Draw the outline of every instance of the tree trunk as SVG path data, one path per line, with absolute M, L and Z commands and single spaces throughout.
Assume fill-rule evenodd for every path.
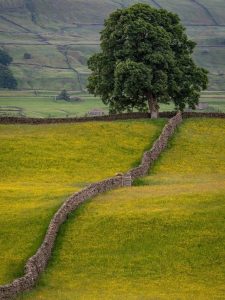
M 157 100 L 151 93 L 148 97 L 148 101 L 149 109 L 151 114 L 151 118 L 153 119 L 157 119 L 159 114 L 159 106 L 157 102 Z

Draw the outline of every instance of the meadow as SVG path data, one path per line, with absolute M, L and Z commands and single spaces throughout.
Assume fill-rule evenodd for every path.
M 89 94 L 75 91 L 70 91 L 71 96 L 78 96 L 82 101 L 70 102 L 62 100 L 55 100 L 56 95 L 60 94 L 59 92 L 48 90 L 34 90 L 12 91 L 6 90 L 8 91 L 0 90 L 0 116 L 32 117 L 41 118 L 61 118 L 86 116 L 85 115 L 90 111 L 96 108 L 99 109 L 108 114 L 108 107 L 102 103 L 100 97 L 95 97 Z M 207 107 L 205 109 L 196 111 L 211 112 L 225 112 L 225 96 L 224 92 L 203 92 L 200 101 L 202 103 L 206 103 Z M 174 106 L 171 102 L 169 105 L 165 104 L 160 104 L 160 111 L 174 111 Z
M 57 92 L 45 91 L 44 92 L 40 91 L 37 96 L 33 94 L 35 93 L 24 91 L 26 92 L 14 92 L 14 94 L 10 93 L 7 95 L 4 91 L 2 96 L 0 92 L 0 116 L 32 117 L 41 118 L 60 118 L 75 117 L 84 116 L 91 110 L 96 108 L 100 109 L 106 113 L 104 114 L 108 114 L 107 106 L 105 106 L 99 98 L 95 98 L 94 96 L 86 94 L 75 93 L 74 95 L 79 97 L 80 101 L 69 102 L 62 100 L 57 100 L 55 99 L 58 94 Z
M 57 299 L 61 300 L 84 299 L 197 299 L 203 300 L 224 299 L 225 289 L 225 255 L 224 251 L 225 243 L 224 227 L 225 223 L 225 157 L 224 152 L 225 142 L 224 138 L 225 120 L 217 119 L 189 119 L 183 123 L 170 143 L 168 148 L 156 163 L 148 176 L 135 182 L 135 186 L 131 188 L 124 188 L 109 192 L 94 199 L 83 205 L 72 215 L 60 231 L 52 258 L 48 267 L 35 290 L 20 297 L 17 299 Z
M 36 126 L 24 125 L 0 125 L 0 168 L 1 172 L 0 191 L 0 284 L 5 284 L 23 274 L 23 268 L 27 259 L 34 254 L 41 242 L 51 218 L 63 201 L 70 195 L 91 183 L 114 175 L 118 172 L 123 172 L 138 164 L 145 148 L 148 149 L 159 134 L 166 120 L 151 121 L 147 120 L 139 121 L 102 122 L 81 124 L 47 125 Z

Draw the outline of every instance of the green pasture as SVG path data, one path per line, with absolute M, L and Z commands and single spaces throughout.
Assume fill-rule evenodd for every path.
M 203 111 L 210 112 L 218 112 L 225 113 L 225 97 L 220 97 L 216 96 L 214 97 L 202 97 L 201 100 L 202 103 L 206 103 L 208 104 L 208 108 Z
M 209 48 L 205 47 L 201 48 L 197 48 L 195 51 L 195 59 L 198 64 L 200 64 L 209 71 L 212 75 L 214 74 L 215 76 L 215 73 L 219 75 L 225 73 L 224 51 L 224 48 L 222 48 L 218 46 L 219 47 Z M 204 62 L 201 63 L 202 57 L 204 57 Z M 224 38 L 223 41 L 224 43 Z
M 68 67 L 64 59 L 65 59 L 63 55 L 57 50 L 55 46 L 32 45 L 27 45 L 21 46 L 11 45 L 13 46 L 8 46 L 7 49 L 10 54 L 14 59 L 13 63 L 33 64 L 37 64 L 41 66 L 43 65 L 54 66 L 55 68 Z M 31 59 L 24 59 L 24 53 L 28 53 L 31 54 Z
M 107 107 L 102 103 L 100 99 L 92 96 L 85 95 L 79 96 L 81 99 L 81 101 L 70 102 L 62 100 L 55 100 L 55 96 L 51 95 L 52 96 L 40 96 L 16 97 L 0 97 L 0 113 L 5 114 L 12 115 L 12 111 L 10 111 L 10 107 L 13 108 L 20 108 L 23 110 L 13 115 L 19 116 L 43 118 L 52 118 L 61 117 L 65 118 L 70 117 L 83 116 L 94 108 L 98 108 L 104 110 L 107 114 Z
M 217 21 L 217 23 L 221 25 L 225 25 L 225 14 L 224 16 L 225 3 L 223 1 L 217 0 L 213 1 L 213 2 L 210 0 L 201 0 L 200 3 L 204 5 L 204 6 L 208 8 L 212 15 Z
M 0 116 L 9 116 L 47 118 L 54 118 L 61 117 L 65 118 L 70 117 L 83 116 L 93 109 L 97 108 L 103 110 L 108 115 L 108 107 L 104 105 L 99 97 L 95 97 L 86 93 L 71 91 L 70 95 L 80 97 L 81 101 L 69 102 L 61 100 L 55 100 L 55 96 L 60 92 L 48 90 L 32 90 L 14 91 L 0 90 Z M 203 110 L 197 110 L 195 111 L 212 112 L 225 112 L 225 96 L 224 92 L 204 92 L 199 102 L 207 103 L 207 107 Z M 174 105 L 172 104 L 160 104 L 160 111 L 174 111 Z
M 93 122 L 81 124 L 49 125 L 32 126 L 28 125 L 0 125 L 0 168 L 1 172 L 0 191 L 0 284 L 5 284 L 23 274 L 23 268 L 27 259 L 35 253 L 42 240 L 51 218 L 59 206 L 70 195 L 91 183 L 113 176 L 118 172 L 123 172 L 138 164 L 145 149 L 149 148 L 164 126 L 165 120 L 152 121 L 146 120 L 141 121 L 99 122 Z
M 201 25 L 203 26 L 188 26 L 187 28 L 187 32 L 189 36 L 197 42 L 197 49 L 201 46 L 203 51 L 204 50 L 209 50 L 210 47 L 206 47 L 209 46 L 223 46 L 224 44 L 224 39 L 225 27 L 221 26 L 207 26 Z M 204 56 L 202 56 L 202 61 L 204 64 Z
M 0 37 L 1 43 L 9 43 L 11 47 L 11 44 L 24 44 L 26 47 L 26 44 L 39 44 L 35 35 L 29 34 L 15 30 L 10 24 L 11 32 L 9 30 L 9 26 L 7 23 L 7 28 L 2 27 L 2 24 L 1 24 L 0 28 L 4 30 L 4 32 L 0 32 Z M 2 21 L 0 22 L 2 23 Z M 33 47 L 34 49 L 34 46 Z
M 157 3 L 161 5 L 162 7 L 166 9 L 174 12 L 177 13 L 185 24 L 200 24 L 211 25 L 212 23 L 211 19 L 209 17 L 205 12 L 205 11 L 191 1 L 183 0 L 175 1 L 169 0 L 157 0 Z
M 25 294 L 17 299 L 57 299 L 61 300 L 82 299 L 186 299 L 202 300 L 223 299 L 225 292 L 225 236 L 224 232 L 225 220 L 225 156 L 224 152 L 225 142 L 224 136 L 225 126 L 225 121 L 220 119 L 190 119 L 183 123 L 167 149 L 156 163 L 149 175 L 141 180 L 136 181 L 136 186 L 121 189 L 107 193 L 96 198 L 83 205 L 75 212 L 63 226 L 58 237 L 53 256 L 47 269 L 36 288 L 31 292 Z
M 67 69 L 57 69 L 48 68 L 40 66 L 31 66 L 25 65 L 19 66 L 14 64 L 11 68 L 15 75 L 18 79 L 18 88 L 21 89 L 36 89 L 55 90 L 57 91 L 59 86 L 62 86 L 62 89 L 73 90 L 81 90 L 77 79 L 77 74 L 72 71 L 73 70 Z M 26 79 L 26 84 L 24 83 L 23 79 Z

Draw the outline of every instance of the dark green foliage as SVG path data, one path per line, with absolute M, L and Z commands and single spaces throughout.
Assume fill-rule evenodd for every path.
M 8 66 L 12 61 L 12 57 L 5 51 L 1 49 L 0 50 L 0 64 L 6 66 Z
M 9 70 L 7 66 L 3 65 L 0 64 L 0 88 L 15 89 L 16 89 L 17 86 L 17 82 L 12 73 L 11 70 Z
M 31 18 L 32 22 L 36 23 L 37 20 L 36 11 L 35 1 L 31 0 L 25 0 L 25 5 L 29 12 L 30 12 L 31 16 Z
M 131 111 L 135 108 L 140 111 L 147 110 L 147 104 L 152 114 L 158 113 L 158 103 L 167 103 L 173 101 L 177 109 L 183 110 L 186 104 L 192 108 L 197 104 L 201 90 L 207 88 L 207 71 L 196 66 L 192 58 L 192 55 L 195 43 L 189 40 L 182 25 L 178 16 L 163 9 L 155 9 L 146 4 L 136 4 L 130 7 L 118 10 L 110 15 L 110 16 L 105 22 L 105 27 L 101 34 L 101 52 L 92 56 L 88 61 L 88 65 L 92 72 L 91 76 L 89 77 L 88 90 L 96 95 L 100 95 L 105 104 L 109 104 L 111 112 L 121 112 L 125 110 Z
M 17 82 L 12 73 L 8 68 L 7 66 L 3 65 L 0 64 L 0 88 L 2 88 L 15 89 L 17 86 Z
M 13 75 L 11 71 L 8 67 L 12 61 L 13 60 L 11 56 L 4 50 L 0 49 L 0 88 L 15 89 L 16 89 L 17 85 L 17 82 Z
M 64 91 L 63 89 L 57 97 L 57 100 L 61 100 L 70 101 L 70 97 L 67 91 L 64 89 Z
M 22 58 L 27 59 L 31 59 L 32 57 L 32 55 L 31 54 L 26 52 L 25 54 L 24 52 L 24 57 Z

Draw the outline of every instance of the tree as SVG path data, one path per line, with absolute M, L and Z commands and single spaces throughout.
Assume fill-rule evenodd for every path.
M 17 86 L 17 82 L 13 75 L 14 74 L 10 71 L 8 67 L 12 61 L 13 60 L 11 56 L 4 50 L 0 49 L 0 88 L 2 88 L 15 89 Z
M 65 89 L 60 92 L 60 93 L 56 98 L 57 100 L 61 100 L 70 101 L 70 97 L 67 91 Z
M 5 65 L 3 66 L 8 66 L 12 61 L 12 57 L 4 50 L 0 49 L 0 64 Z
M 2 88 L 15 89 L 17 86 L 17 82 L 12 73 L 11 70 L 9 70 L 7 66 L 3 65 L 0 64 L 0 88 Z
M 87 87 L 90 92 L 96 95 L 100 95 L 104 103 L 109 105 L 110 111 L 114 113 L 126 110 L 131 111 L 135 108 L 141 111 L 145 111 L 149 107 L 152 117 L 157 117 L 159 107 L 159 103 L 165 103 L 174 102 L 176 109 L 183 110 L 186 105 L 194 109 L 198 101 L 202 89 L 206 89 L 208 81 L 207 76 L 207 71 L 195 65 L 192 56 L 193 51 L 196 44 L 188 38 L 178 16 L 163 9 L 156 9 L 146 4 L 139 3 L 128 8 L 120 9 L 112 13 L 105 22 L 105 26 L 101 34 L 101 52 L 93 55 L 88 61 L 88 65 L 92 72 L 89 78 Z
M 15 89 L 16 89 L 17 86 L 17 82 L 12 73 L 11 70 L 9 70 L 7 66 L 3 65 L 0 64 L 0 88 Z
M 25 54 L 24 52 L 23 58 L 26 59 L 31 59 L 32 57 L 32 55 L 31 54 L 26 52 Z

